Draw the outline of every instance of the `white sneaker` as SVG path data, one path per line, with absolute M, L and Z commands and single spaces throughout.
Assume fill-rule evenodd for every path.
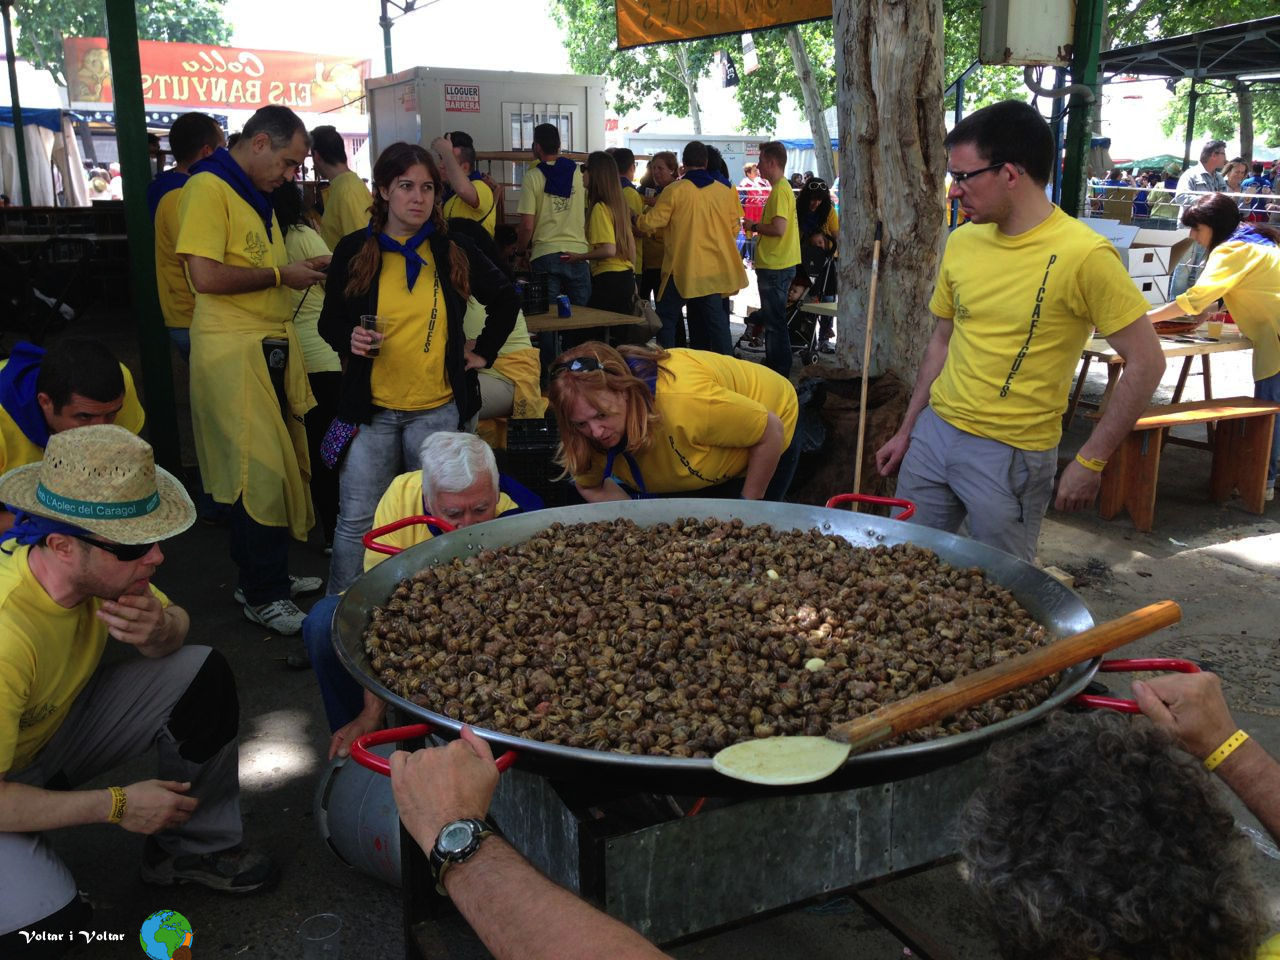
M 1265 489 L 1264 500 L 1269 502 L 1274 500 L 1275 496 L 1275 486 L 1270 486 Z
M 290 636 L 300 633 L 305 615 L 291 600 L 277 600 L 266 604 L 256 606 L 244 605 L 243 611 L 246 618 L 269 629 L 276 634 Z
M 290 596 L 293 598 L 319 592 L 323 586 L 323 580 L 318 577 L 301 577 L 290 575 Z M 237 587 L 233 593 L 233 599 L 242 605 L 248 602 L 241 588 Z

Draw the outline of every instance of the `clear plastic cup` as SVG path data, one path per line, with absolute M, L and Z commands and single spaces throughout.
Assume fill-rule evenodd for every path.
M 330 913 L 321 913 L 307 918 L 298 927 L 298 940 L 301 946 L 302 960 L 341 960 L 341 940 L 342 920 L 338 915 Z
M 361 315 L 360 324 L 362 328 L 375 333 L 375 341 L 368 346 L 367 354 L 370 358 L 380 356 L 381 343 L 385 336 L 387 319 L 376 315 Z

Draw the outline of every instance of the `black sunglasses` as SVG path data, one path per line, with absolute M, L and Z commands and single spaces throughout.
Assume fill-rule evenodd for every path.
M 601 363 L 595 356 L 581 356 L 573 359 L 566 363 L 557 363 L 552 366 L 550 374 L 552 379 L 565 372 L 595 372 L 604 369 Z
M 84 535 L 72 534 L 76 539 L 92 546 L 97 547 L 113 555 L 116 559 L 126 562 L 136 561 L 147 555 L 155 544 L 151 543 L 139 544 L 120 544 L 104 542 Z
M 1004 161 L 974 170 L 964 172 L 948 171 L 954 184 L 960 184 L 980 174 L 1000 169 L 1007 164 Z

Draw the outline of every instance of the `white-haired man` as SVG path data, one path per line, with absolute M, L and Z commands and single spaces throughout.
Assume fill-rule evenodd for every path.
M 407 517 L 424 516 L 441 519 L 455 529 L 490 520 L 497 516 L 541 508 L 541 499 L 510 478 L 500 476 L 492 449 L 474 434 L 442 431 L 430 435 L 420 446 L 421 469 L 396 476 L 378 503 L 373 524 L 375 530 Z M 332 619 L 342 595 L 331 595 L 317 602 L 303 622 L 303 637 L 319 685 L 332 735 L 328 757 L 347 756 L 352 740 L 382 726 L 387 704 L 355 682 L 343 669 L 334 650 L 331 637 Z M 399 551 L 433 538 L 441 529 L 423 522 L 402 528 L 379 538 L 379 543 Z M 387 555 L 366 549 L 363 568 L 368 572 Z

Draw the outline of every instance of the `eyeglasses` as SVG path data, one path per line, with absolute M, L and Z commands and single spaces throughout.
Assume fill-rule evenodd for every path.
M 148 554 L 155 545 L 154 543 L 136 544 L 125 544 L 107 543 L 84 535 L 72 534 L 75 538 L 85 543 L 103 550 L 111 554 L 120 561 L 129 562 L 139 560 Z
M 961 172 L 948 171 L 954 185 L 959 185 L 963 184 L 972 178 L 983 173 L 989 172 L 1000 169 L 1006 165 L 1005 161 L 974 170 Z
M 566 363 L 557 363 L 552 366 L 550 373 L 552 380 L 564 372 L 594 372 L 604 369 L 601 363 L 595 356 L 583 356 L 574 358 Z

